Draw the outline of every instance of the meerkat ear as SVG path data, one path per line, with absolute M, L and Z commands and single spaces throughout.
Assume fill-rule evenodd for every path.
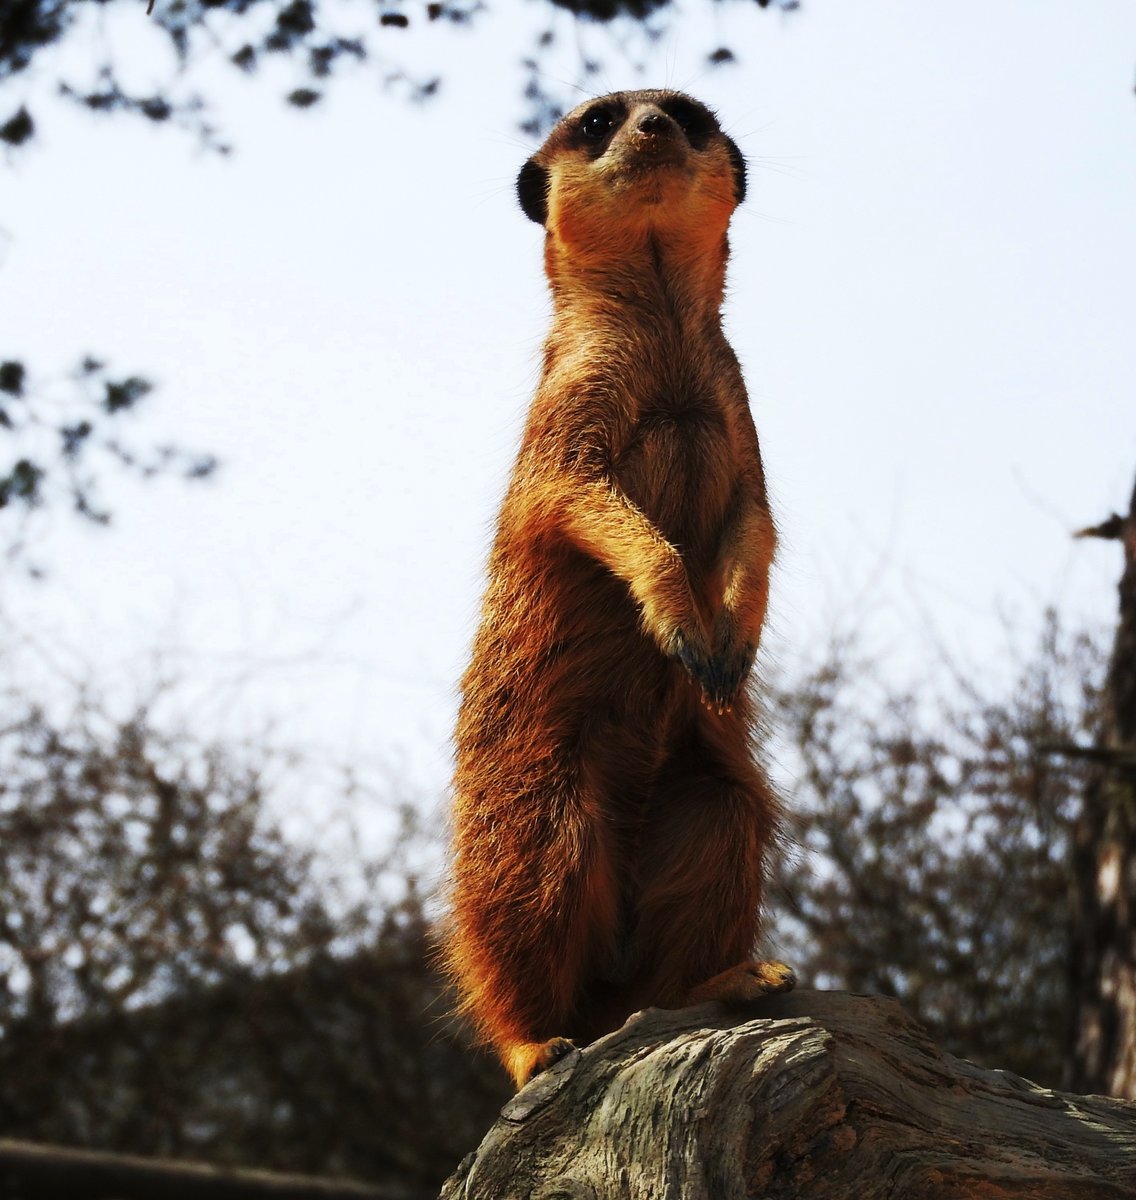
M 516 189 L 521 208 L 530 219 L 539 224 L 544 225 L 547 219 L 548 172 L 531 157 L 522 167 L 517 178 Z
M 746 194 L 747 186 L 745 159 L 733 140 L 727 136 L 726 141 L 727 147 L 734 173 L 736 190 L 736 198 L 738 205 L 743 202 Z

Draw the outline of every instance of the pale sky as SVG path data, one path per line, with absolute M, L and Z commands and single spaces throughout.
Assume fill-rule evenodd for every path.
M 53 672 L 90 673 L 125 703 L 152 679 L 157 652 L 183 676 L 176 710 L 205 733 L 241 736 L 274 720 L 276 740 L 356 762 L 390 762 L 434 797 L 444 790 L 458 680 L 473 632 L 492 525 L 536 375 L 547 312 L 539 230 L 516 207 L 512 180 L 534 145 L 519 133 L 522 54 L 544 8 L 503 0 L 471 30 L 389 31 L 392 45 L 443 73 L 438 100 L 415 107 L 381 91 L 372 70 L 355 71 L 307 113 L 279 102 L 299 80 L 285 64 L 248 81 L 208 67 L 202 77 L 235 155 L 216 159 L 176 132 L 40 104 L 41 138 L 0 176 L 0 353 L 60 374 L 88 351 L 158 382 L 136 435 L 214 451 L 224 463 L 214 485 L 112 485 L 117 521 L 107 533 L 55 518 L 41 533 L 52 582 L 0 581 L 0 613 L 34 643 L 19 664 L 50 688 Z M 690 2 L 642 76 L 612 49 L 596 89 L 672 84 L 710 102 L 751 162 L 751 194 L 733 221 L 726 327 L 745 369 L 782 539 L 766 652 L 784 670 L 817 653 L 832 623 L 861 624 L 896 679 L 934 680 L 933 639 L 989 671 L 1005 658 L 1008 624 L 1027 644 L 1047 603 L 1074 622 L 1109 623 L 1121 561 L 1113 546 L 1071 543 L 1069 532 L 1127 503 L 1136 457 L 1136 4 L 1111 0 L 1073 7 L 1051 0 L 912 5 L 901 0 L 808 0 L 794 15 Z M 169 70 L 139 6 L 113 9 L 106 28 L 129 78 L 161 82 Z M 735 67 L 706 70 L 704 56 L 725 41 L 739 54 Z M 575 78 L 570 55 L 549 73 Z M 46 66 L 30 86 L 49 89 Z

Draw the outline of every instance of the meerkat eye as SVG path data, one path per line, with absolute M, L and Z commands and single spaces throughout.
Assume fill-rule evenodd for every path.
M 596 141 L 601 140 L 611 129 L 615 123 L 614 119 L 610 112 L 598 108 L 587 113 L 582 120 L 580 126 L 581 131 L 586 138 Z

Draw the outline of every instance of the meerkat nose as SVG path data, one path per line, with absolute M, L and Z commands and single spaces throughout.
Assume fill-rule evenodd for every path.
M 665 114 L 657 110 L 645 112 L 639 119 L 637 125 L 639 131 L 648 134 L 662 133 L 671 121 Z

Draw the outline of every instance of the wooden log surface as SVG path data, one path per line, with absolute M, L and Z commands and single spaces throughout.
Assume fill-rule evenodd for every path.
M 1016 1197 L 1031 1200 L 1136 1200 L 1136 1103 L 1052 1092 L 1010 1073 L 985 1069 L 943 1053 L 894 1000 L 803 990 L 763 1001 L 742 1013 L 713 1005 L 679 1011 L 646 1010 L 585 1050 L 569 1055 L 511 1099 L 477 1152 L 467 1157 L 442 1190 L 442 1200 L 816 1200 L 932 1200 Z

